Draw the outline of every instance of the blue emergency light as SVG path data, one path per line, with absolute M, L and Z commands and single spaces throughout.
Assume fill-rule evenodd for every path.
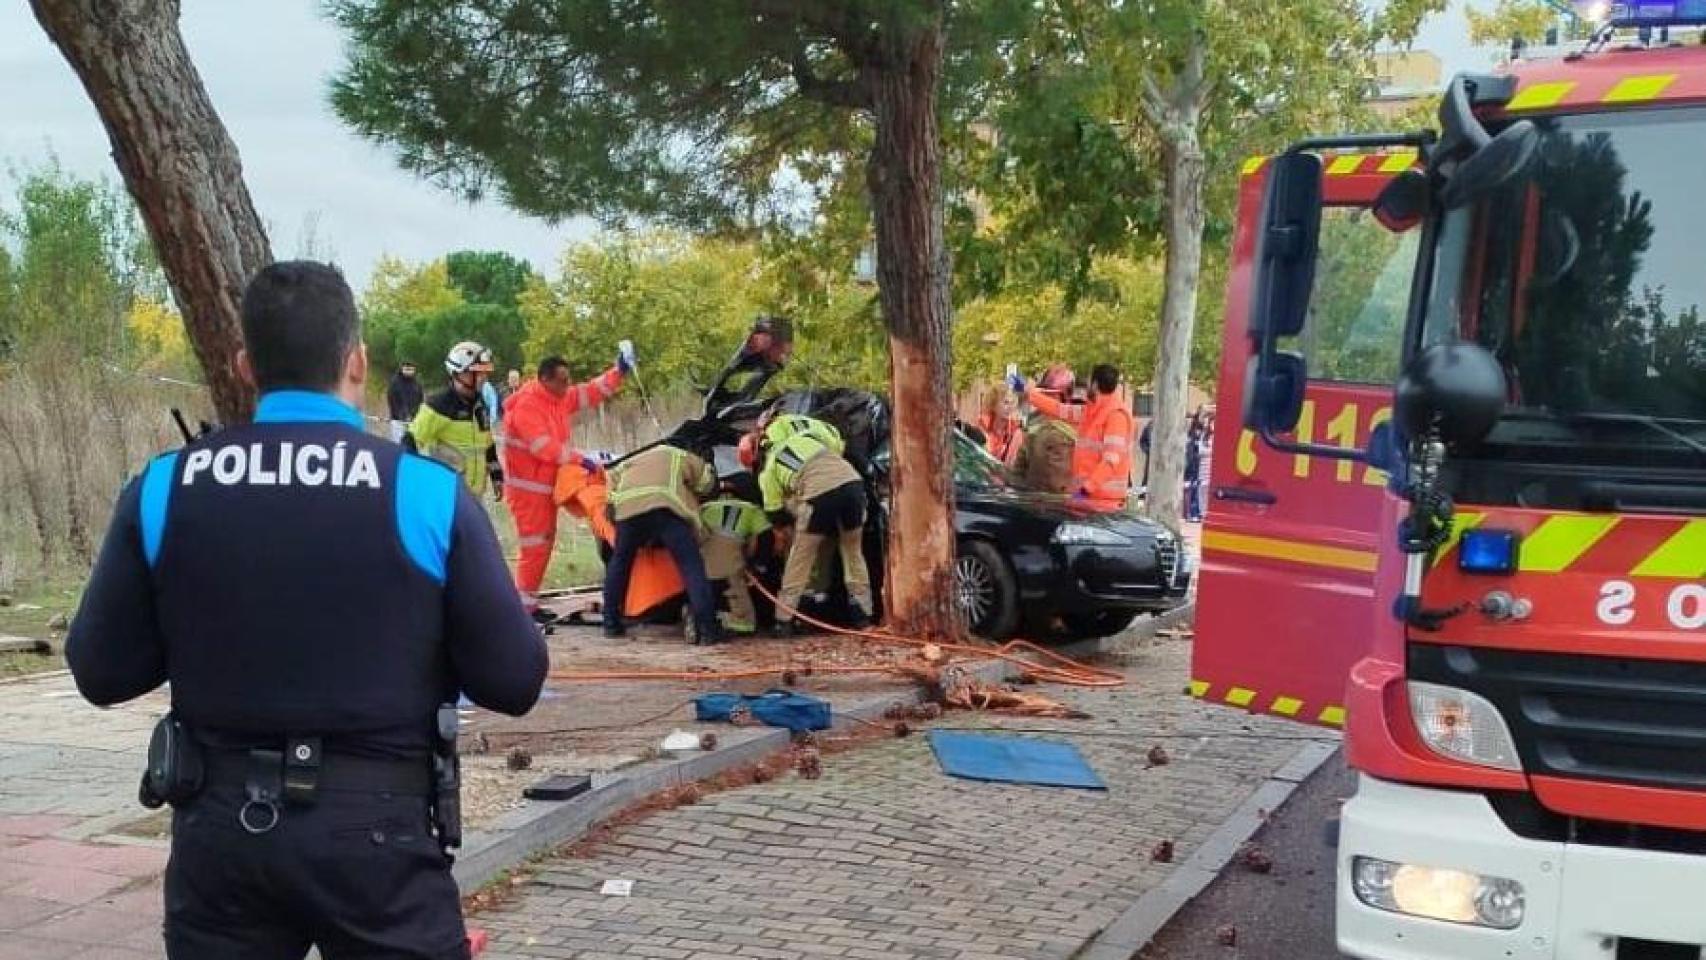
M 1656 27 L 1706 23 L 1706 0 L 1637 0 L 1633 2 L 1614 2 L 1608 4 L 1601 0 L 1595 2 L 1574 4 L 1579 14 L 1591 21 L 1603 19 L 1616 27 Z
M 1517 570 L 1520 538 L 1516 531 L 1495 529 L 1470 529 L 1462 534 L 1459 546 L 1459 569 L 1465 573 L 1489 575 L 1507 575 Z

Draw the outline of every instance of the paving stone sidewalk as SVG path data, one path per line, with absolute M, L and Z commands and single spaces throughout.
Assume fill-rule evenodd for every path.
M 82 702 L 68 676 L 59 674 L 0 684 L 0 960 L 151 960 L 161 955 L 159 877 L 167 858 L 161 818 L 151 817 L 136 801 L 141 748 L 156 717 L 166 709 L 166 695 L 155 694 L 120 708 L 99 711 Z
M 793 778 L 713 796 L 627 827 L 585 856 L 544 860 L 514 900 L 475 919 L 494 936 L 487 958 L 653 958 L 659 960 L 822 957 L 983 959 L 1068 957 L 1174 867 L 1150 861 L 1156 842 L 1170 838 L 1181 862 L 1273 772 L 1296 754 L 1309 730 L 1201 704 L 1184 696 L 1189 643 L 1159 639 L 1128 661 L 1131 685 L 1118 691 L 1070 691 L 1062 696 L 1094 716 L 1086 722 L 951 717 L 948 725 L 996 726 L 1075 742 L 1111 788 L 1104 793 L 968 782 L 942 776 L 922 734 L 825 758 L 821 780 Z M 630 898 L 600 894 L 607 878 L 634 881 Z M 1164 743 L 1172 762 L 1146 770 L 1148 751 Z

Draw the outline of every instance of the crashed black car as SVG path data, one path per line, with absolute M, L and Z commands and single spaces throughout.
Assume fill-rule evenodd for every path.
M 1088 638 L 1116 634 L 1142 613 L 1168 609 L 1182 601 L 1193 573 L 1177 532 L 1130 512 L 1098 512 L 1075 506 L 1062 497 L 1022 491 L 1011 484 L 1005 468 L 970 437 L 954 433 L 954 477 L 959 599 L 972 630 L 991 640 L 1012 636 Z M 879 603 L 884 570 L 889 459 L 889 419 L 886 401 L 872 393 L 848 389 L 795 390 L 767 400 L 744 400 L 683 424 L 669 438 L 714 459 L 720 475 L 756 498 L 756 483 L 737 461 L 735 445 L 767 409 L 813 415 L 834 424 L 847 441 L 847 457 L 865 478 L 871 507 L 864 548 Z M 833 595 L 821 598 L 807 612 L 839 621 L 846 598 Z M 759 570 L 773 584 L 780 574 L 775 558 Z

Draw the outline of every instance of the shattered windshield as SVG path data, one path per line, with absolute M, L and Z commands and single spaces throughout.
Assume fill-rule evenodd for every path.
M 1427 330 L 1430 343 L 1463 335 L 1493 350 L 1510 381 L 1510 411 L 1488 443 L 1607 449 L 1661 454 L 1692 466 L 1706 464 L 1706 284 L 1699 232 L 1706 223 L 1706 185 L 1694 180 L 1700 161 L 1689 145 L 1701 139 L 1706 110 L 1690 109 L 1538 119 L 1541 136 L 1538 158 L 1526 175 L 1476 205 L 1450 213 L 1440 230 Z

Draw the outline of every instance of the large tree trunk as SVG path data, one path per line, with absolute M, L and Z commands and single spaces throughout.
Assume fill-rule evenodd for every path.
M 159 259 L 169 279 L 221 421 L 244 422 L 252 415 L 254 393 L 238 376 L 234 360 L 242 344 L 239 321 L 241 291 L 249 278 L 272 259 L 265 232 L 244 184 L 237 150 L 214 110 L 181 38 L 178 0 L 30 0 L 37 19 L 77 73 L 108 131 L 115 161 L 140 210 Z
M 950 266 L 945 238 L 936 101 L 943 56 L 943 25 L 939 12 L 927 22 L 887 31 L 880 54 L 862 70 L 875 118 L 875 144 L 869 160 L 868 177 L 874 210 L 880 302 L 889 334 L 893 399 L 891 505 L 885 599 L 889 625 L 905 635 L 943 639 L 962 634 L 954 569 L 955 550 L 950 436 L 953 406 L 950 391 Z
M 1150 110 L 1165 150 L 1167 209 L 1164 291 L 1158 356 L 1154 379 L 1154 417 L 1152 427 L 1147 511 L 1151 517 L 1176 528 L 1180 521 L 1187 426 L 1186 408 L 1205 216 L 1203 194 L 1205 159 L 1198 135 L 1202 108 L 1207 91 L 1202 70 L 1203 53 L 1199 42 L 1189 58 L 1189 64 L 1166 97 L 1151 94 Z

